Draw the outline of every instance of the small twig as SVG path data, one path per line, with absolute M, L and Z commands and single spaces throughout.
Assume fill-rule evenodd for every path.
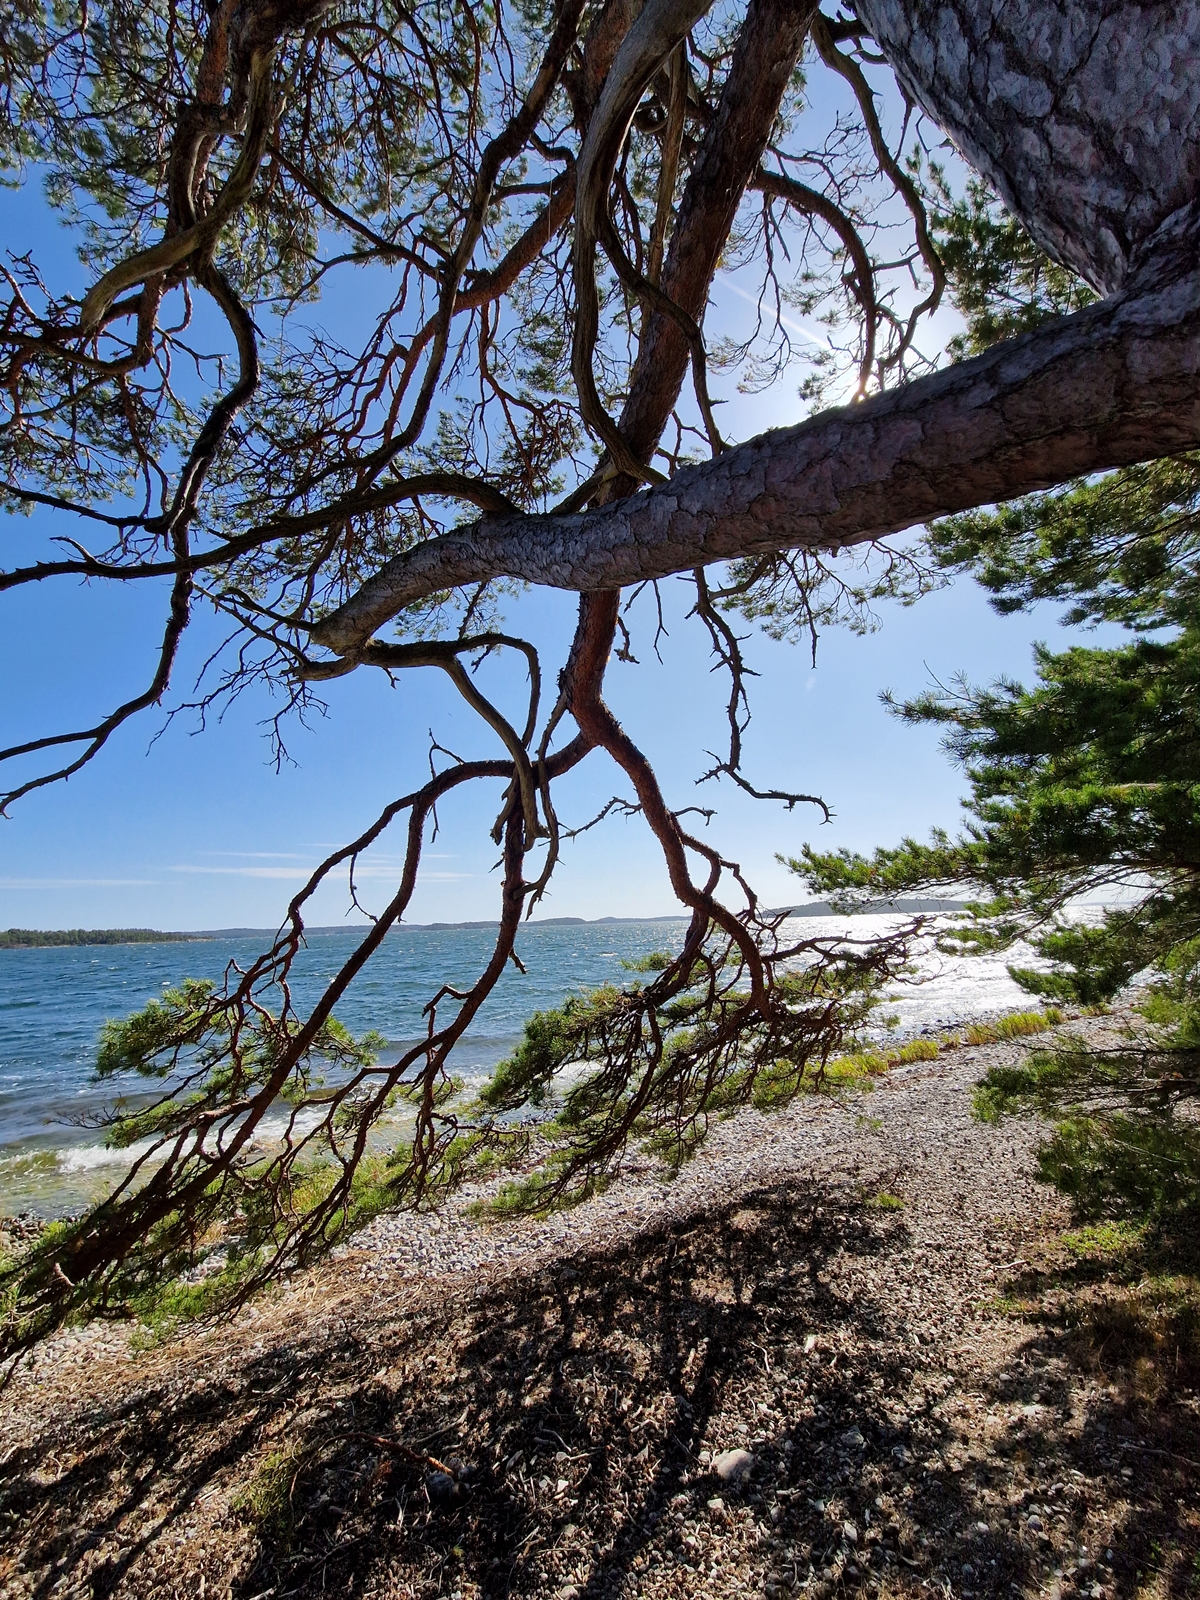
M 1117 1447 L 1121 1450 L 1131 1450 L 1163 1457 L 1170 1459 L 1200 1470 L 1200 1462 L 1161 1448 L 1144 1446 L 1131 1443 L 1120 1443 Z

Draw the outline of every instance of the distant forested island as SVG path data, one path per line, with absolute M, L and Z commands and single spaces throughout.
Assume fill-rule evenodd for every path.
M 0 932 L 0 948 L 26 948 L 70 946 L 116 945 L 170 942 L 189 942 L 198 936 L 192 934 L 145 929 L 104 929 L 36 930 L 12 928 Z

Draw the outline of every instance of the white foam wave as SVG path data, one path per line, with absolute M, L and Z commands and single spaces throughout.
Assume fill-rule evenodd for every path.
M 895 1019 L 902 1036 L 967 1022 L 1001 1012 L 1030 1008 L 1038 1002 L 1011 979 L 1008 966 L 1045 967 L 1027 946 L 1019 945 L 1001 954 L 985 956 L 948 956 L 928 947 L 918 960 L 918 981 L 897 985 L 885 1009 Z M 74 1144 L 36 1150 L 12 1148 L 0 1155 L 0 1171 L 12 1176 L 30 1167 L 47 1168 L 64 1176 L 79 1176 L 129 1166 L 152 1149 L 151 1141 L 142 1141 L 118 1149 L 99 1143 Z M 830 937 L 871 938 L 908 919 L 901 916 L 875 914 L 866 916 L 789 919 L 785 936 L 797 938 Z M 257 1131 L 256 1144 L 260 1149 L 277 1145 L 288 1133 L 296 1143 L 320 1124 L 323 1109 L 313 1107 L 297 1115 L 288 1107 L 281 1107 L 264 1118 Z M 592 1070 L 592 1063 L 570 1062 L 561 1067 L 555 1078 L 560 1093 Z M 389 1123 L 407 1121 L 403 1113 L 384 1119 Z M 474 1071 L 465 1074 L 473 1081 L 478 1074 Z
M 153 1147 L 149 1140 L 118 1148 L 95 1144 L 72 1146 L 55 1152 L 59 1169 L 66 1173 L 82 1173 L 110 1166 L 129 1166 Z

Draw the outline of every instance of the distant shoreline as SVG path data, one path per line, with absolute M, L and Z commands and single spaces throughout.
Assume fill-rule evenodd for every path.
M 180 932 L 167 932 L 149 929 L 102 929 L 38 930 L 11 928 L 0 932 L 0 949 L 50 948 L 129 945 L 151 943 L 175 943 L 190 942 L 205 936 Z
M 241 927 L 188 932 L 141 929 L 0 930 L 0 949 L 92 947 L 160 943 L 185 943 L 246 938 L 274 939 L 277 929 Z M 561 917 L 539 919 L 525 926 L 538 927 L 608 926 L 647 923 L 681 923 L 690 920 L 684 912 L 651 917 L 627 917 L 607 916 L 599 918 Z M 965 902 L 939 899 L 902 899 L 890 902 L 875 902 L 856 914 L 919 913 L 948 913 L 963 910 Z M 453 931 L 498 927 L 496 920 L 477 920 L 460 922 L 402 923 L 394 931 Z M 767 916 L 810 917 L 836 915 L 828 903 L 817 901 L 768 911 Z M 319 937 L 347 932 L 365 924 L 345 924 L 307 928 L 306 935 Z

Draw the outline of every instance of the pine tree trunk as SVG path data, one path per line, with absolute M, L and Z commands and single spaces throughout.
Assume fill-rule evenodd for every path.
M 906 91 L 952 139 L 967 161 L 988 179 L 1042 247 L 1105 294 L 1122 286 L 1142 247 L 1171 215 L 1194 201 L 1200 185 L 1200 9 L 1195 0 L 858 0 L 857 14 L 867 24 Z

